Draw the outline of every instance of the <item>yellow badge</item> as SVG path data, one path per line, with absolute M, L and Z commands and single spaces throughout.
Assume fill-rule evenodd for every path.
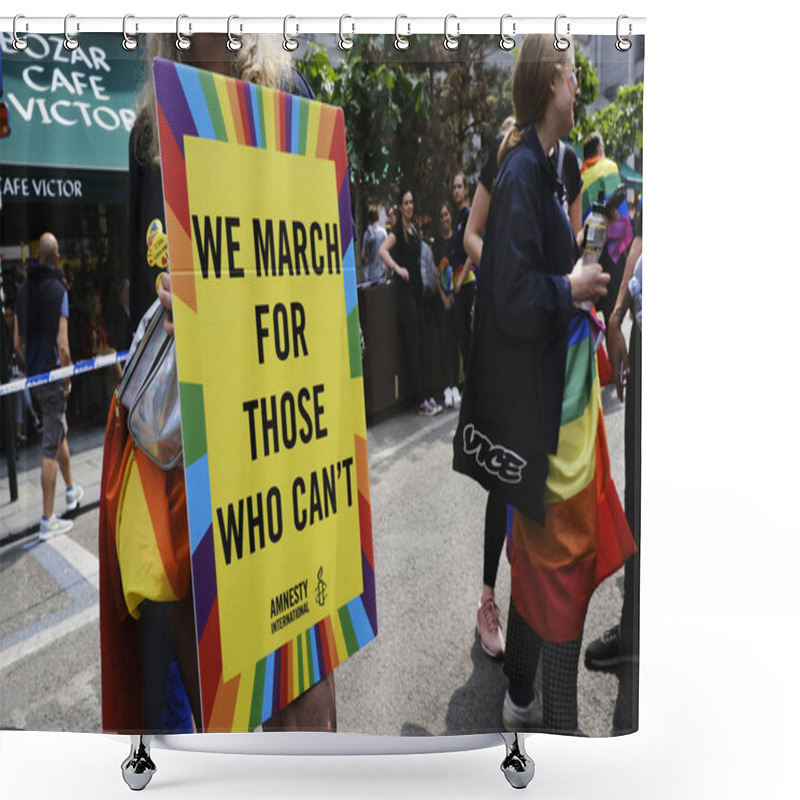
M 167 237 L 165 233 L 160 232 L 153 240 L 148 249 L 147 255 L 147 259 L 149 266 L 163 269 L 167 267 L 168 263 L 168 252 Z
M 157 236 L 163 232 L 163 223 L 158 219 L 154 219 L 149 225 L 147 230 L 146 241 L 148 248 L 152 246 L 153 242 Z

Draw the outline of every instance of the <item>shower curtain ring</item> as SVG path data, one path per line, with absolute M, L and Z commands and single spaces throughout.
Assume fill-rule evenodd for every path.
M 287 15 L 284 19 L 283 33 L 284 39 L 282 47 L 288 52 L 294 52 L 299 46 L 299 41 L 289 35 L 288 30 L 289 21 L 297 19 L 291 15 Z M 295 22 L 295 32 L 299 32 L 299 27 Z
M 187 14 L 179 14 L 176 20 L 176 48 L 182 51 L 188 50 L 191 46 L 191 40 L 182 34 L 180 28 L 181 20 L 189 17 Z M 190 21 L 189 26 L 189 32 L 191 35 L 192 26 Z
M 630 39 L 623 38 L 621 35 L 621 21 L 630 19 L 625 15 L 621 15 L 617 18 L 616 31 L 617 40 L 614 46 L 621 52 L 627 52 L 632 46 Z M 632 26 L 630 22 L 628 22 L 628 35 L 630 35 L 632 31 Z
M 25 51 L 28 46 L 28 41 L 17 33 L 17 25 L 19 20 L 26 19 L 24 15 L 19 14 L 14 17 L 12 25 L 13 43 L 13 48 L 19 52 Z M 25 31 L 28 32 L 28 23 L 25 23 Z
M 227 49 L 232 52 L 236 52 L 240 50 L 242 46 L 242 41 L 232 33 L 231 27 L 232 25 L 232 21 L 240 18 L 234 14 L 228 17 L 227 32 L 228 40 L 226 44 Z M 242 31 L 242 26 L 240 23 L 239 28 L 240 35 Z
M 555 37 L 554 46 L 557 51 L 566 51 L 570 46 L 570 40 L 560 35 L 558 29 L 560 19 L 567 19 L 567 15 L 561 14 L 556 16 L 554 25 Z M 568 36 L 570 33 L 570 22 L 568 21 L 566 25 L 566 32 Z
M 79 46 L 79 41 L 75 37 L 70 36 L 68 28 L 70 19 L 76 18 L 76 14 L 66 14 L 64 21 L 64 47 L 69 51 L 75 51 Z M 80 31 L 80 24 L 76 22 L 76 31 Z

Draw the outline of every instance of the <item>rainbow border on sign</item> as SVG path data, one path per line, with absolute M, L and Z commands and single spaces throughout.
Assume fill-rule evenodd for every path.
M 271 717 L 375 637 L 378 632 L 366 439 L 355 435 L 356 472 L 363 578 L 363 593 L 256 664 L 252 686 L 243 686 L 240 674 L 225 683 L 223 677 L 209 473 L 202 385 L 180 382 L 180 391 L 184 438 L 184 453 L 189 519 L 196 627 L 198 639 L 204 731 L 232 731 L 235 711 L 245 697 L 250 697 L 249 730 Z M 341 109 L 157 58 L 153 65 L 156 87 L 159 135 L 164 179 L 164 197 L 170 256 L 173 263 L 192 263 L 191 232 L 184 147 L 185 135 L 334 161 L 336 173 L 351 379 L 362 379 L 357 293 L 344 118 Z M 173 291 L 192 311 L 197 311 L 194 278 L 173 279 Z

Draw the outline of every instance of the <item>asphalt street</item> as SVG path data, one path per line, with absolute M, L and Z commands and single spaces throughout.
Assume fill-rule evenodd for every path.
M 404 411 L 367 428 L 379 629 L 378 637 L 335 671 L 339 731 L 392 735 L 428 735 L 498 731 L 501 727 L 501 709 L 506 686 L 501 663 L 483 654 L 476 633 L 476 609 L 482 581 L 483 521 L 486 494 L 477 484 L 451 471 L 452 439 L 458 416 L 451 410 L 429 419 Z M 77 479 L 91 488 L 69 534 L 42 543 L 19 522 L 17 533 L 6 530 L 0 548 L 0 727 L 31 730 L 100 731 L 101 721 L 97 573 L 97 506 L 103 430 L 96 428 L 75 436 L 73 464 Z M 581 666 L 579 677 L 579 725 L 589 736 L 610 736 L 620 680 L 615 674 L 590 672 Z M 584 646 L 618 620 L 622 601 L 622 572 L 600 585 L 591 602 L 584 635 Z M 620 496 L 624 490 L 623 439 L 624 411 L 610 386 L 602 391 L 613 472 Z M 30 487 L 16 504 L 8 503 L 8 480 L 3 471 L 1 514 L 37 520 L 40 496 Z M 38 455 L 34 444 L 19 462 L 20 478 L 31 486 L 38 482 Z M 505 621 L 509 594 L 509 564 L 503 554 L 498 574 L 497 597 Z

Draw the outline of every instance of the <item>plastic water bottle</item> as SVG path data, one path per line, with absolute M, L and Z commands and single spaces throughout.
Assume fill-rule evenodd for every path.
M 585 221 L 583 235 L 584 252 L 582 257 L 583 263 L 588 265 L 597 263 L 604 248 L 608 237 L 609 218 L 608 213 L 604 205 L 598 202 L 593 204 L 592 208 Z M 575 303 L 576 307 L 590 312 L 594 304 L 588 300 Z

